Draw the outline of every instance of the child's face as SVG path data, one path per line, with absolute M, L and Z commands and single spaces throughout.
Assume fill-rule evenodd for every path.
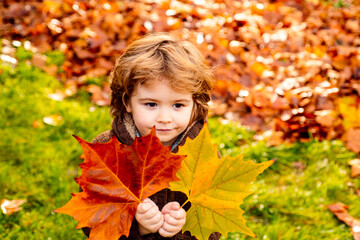
M 136 86 L 126 110 L 131 113 L 136 126 L 142 136 L 148 134 L 154 125 L 156 128 L 156 133 L 163 145 L 170 146 L 175 142 L 179 134 L 180 134 L 186 129 L 189 124 L 194 103 L 190 92 L 179 92 L 172 89 L 165 79 L 162 81 L 156 80 L 151 82 L 150 86 L 141 85 L 139 84 Z

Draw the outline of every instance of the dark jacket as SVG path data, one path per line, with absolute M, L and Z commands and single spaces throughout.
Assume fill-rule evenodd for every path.
M 105 143 L 109 141 L 114 134 L 120 142 L 127 145 L 131 145 L 135 139 L 136 133 L 135 127 L 133 121 L 129 115 L 125 115 L 125 118 L 115 118 L 112 124 L 112 129 L 102 133 L 95 138 L 92 142 L 95 143 Z M 153 233 L 141 236 L 138 230 L 138 224 L 135 218 L 134 219 L 130 230 L 129 237 L 121 236 L 119 240 L 124 240 L 128 239 L 133 240 L 158 240 L 162 239 L 181 240 L 196 240 L 196 237 L 193 236 L 187 231 L 183 233 L 179 233 L 174 236 L 170 238 L 165 238 L 159 235 L 159 233 Z M 161 210 L 168 202 L 177 201 L 181 205 L 187 200 L 187 196 L 181 192 L 175 192 L 168 189 L 164 189 L 160 191 L 149 197 Z M 198 121 L 189 126 L 181 136 L 179 143 L 180 146 L 184 145 L 187 137 L 193 139 L 197 136 L 204 125 L 204 121 Z M 221 234 L 217 233 L 212 233 L 209 238 L 209 240 L 217 240 L 221 238 Z M 89 237 L 90 232 L 90 228 L 83 228 L 84 233 Z M 184 206 L 184 209 L 187 211 L 190 207 L 189 203 Z M 178 146 L 171 151 L 175 153 L 178 151 Z

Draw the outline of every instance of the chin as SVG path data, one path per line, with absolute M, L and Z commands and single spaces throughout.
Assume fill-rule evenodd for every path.
M 173 142 L 173 141 L 167 139 L 165 140 L 161 140 L 160 138 L 161 143 L 165 146 L 172 146 Z

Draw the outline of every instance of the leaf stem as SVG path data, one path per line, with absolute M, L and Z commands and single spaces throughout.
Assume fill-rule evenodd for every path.
M 189 202 L 189 200 L 186 200 L 181 207 L 182 209 L 186 204 L 187 203 Z

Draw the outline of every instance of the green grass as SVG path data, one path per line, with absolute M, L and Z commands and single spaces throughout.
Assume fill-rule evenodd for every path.
M 53 210 L 63 205 L 71 198 L 70 193 L 79 191 L 73 179 L 79 175 L 78 165 L 81 161 L 79 157 L 82 151 L 80 146 L 71 135 L 75 134 L 89 141 L 99 133 L 110 127 L 110 118 L 108 108 L 95 108 L 94 112 L 88 110 L 95 107 L 90 103 L 87 94 L 81 93 L 69 100 L 59 101 L 52 100 L 47 95 L 62 87 L 57 80 L 22 62 L 16 69 L 2 65 L 0 69 L 0 132 L 1 137 L 0 144 L 0 199 L 26 199 L 23 210 L 15 214 L 7 216 L 0 213 L 0 239 L 84 239 L 83 234 L 78 230 L 74 230 L 76 223 L 70 216 L 59 214 L 53 214 Z M 63 120 L 57 127 L 43 123 L 43 118 L 52 115 L 61 116 Z M 34 120 L 40 123 L 38 128 L 33 127 Z
M 70 193 L 79 191 L 73 179 L 81 174 L 78 165 L 82 160 L 78 158 L 82 151 L 80 146 L 71 135 L 75 134 L 89 141 L 99 133 L 110 128 L 111 120 L 108 107 L 97 107 L 90 103 L 88 93 L 81 91 L 71 98 L 60 101 L 53 100 L 47 95 L 62 87 L 57 80 L 30 66 L 26 62 L 31 55 L 22 49 L 18 54 L 22 61 L 15 69 L 0 62 L 0 166 L 0 199 L 27 199 L 22 210 L 10 216 L 0 213 L 0 239 L 86 239 L 81 231 L 74 229 L 77 223 L 69 216 L 62 214 L 53 214 L 53 210 L 62 206 L 72 197 Z M 338 220 L 326 209 L 326 205 L 339 201 L 349 205 L 351 215 L 360 218 L 360 198 L 353 192 L 360 187 L 359 179 L 350 179 L 347 162 L 356 155 L 347 151 L 341 141 L 317 141 L 272 147 L 268 147 L 265 142 L 254 142 L 253 133 L 234 123 L 221 124 L 217 118 L 209 119 L 209 125 L 214 143 L 218 144 L 221 154 L 233 156 L 243 154 L 245 159 L 261 162 L 276 158 L 278 160 L 258 178 L 251 187 L 254 193 L 247 197 L 242 207 L 245 211 L 244 217 L 248 220 L 248 227 L 261 239 L 352 239 L 349 228 Z M 56 127 L 43 122 L 43 118 L 54 115 L 63 117 Z M 231 233 L 226 239 L 253 239 L 242 234 Z M 306 167 L 301 170 L 293 167 L 300 162 Z M 60 53 L 49 53 L 48 56 L 56 56 Z M 38 127 L 33 127 L 34 121 Z
M 216 119 L 210 119 L 210 129 L 213 134 L 214 143 L 218 144 L 222 154 L 233 156 L 243 153 L 245 159 L 261 162 L 271 159 L 277 159 L 273 165 L 257 178 L 252 187 L 253 194 L 248 197 L 242 207 L 245 211 L 244 217 L 248 220 L 248 225 L 259 239 L 337 239 L 353 239 L 347 226 L 339 221 L 327 210 L 326 205 L 342 201 L 350 207 L 349 213 L 353 216 L 360 218 L 360 198 L 355 194 L 355 190 L 360 188 L 360 180 L 350 178 L 348 161 L 355 158 L 355 154 L 346 150 L 344 144 L 340 141 L 313 141 L 306 143 L 297 143 L 290 145 L 282 145 L 275 147 L 267 147 L 265 142 L 252 142 L 250 134 L 236 124 L 220 125 Z M 230 233 L 226 239 L 253 239 L 242 234 L 235 233 Z M 304 167 L 302 170 L 294 167 L 300 161 Z M 241 138 L 242 146 L 236 147 L 237 140 Z M 231 145 L 231 149 L 226 148 Z

